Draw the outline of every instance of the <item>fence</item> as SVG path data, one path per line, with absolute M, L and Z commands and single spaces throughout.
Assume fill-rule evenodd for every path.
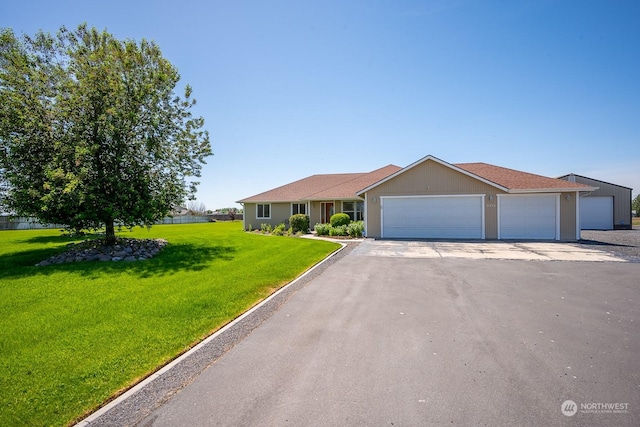
M 21 217 L 0 216 L 0 230 L 17 230 L 40 229 L 49 229 L 64 228 L 64 225 L 56 224 L 42 224 L 33 218 Z M 176 224 L 199 223 L 205 223 L 214 220 L 209 216 L 192 216 L 186 215 L 182 216 L 166 217 L 162 220 L 157 222 L 156 224 Z
M 204 223 L 209 222 L 209 218 L 205 216 L 198 216 L 184 215 L 182 216 L 166 217 L 162 220 L 157 222 L 156 224 L 176 224 L 197 223 Z
M 0 230 L 16 230 L 39 229 L 44 229 L 63 228 L 63 225 L 55 224 L 42 224 L 33 218 L 21 217 L 16 217 L 0 216 Z

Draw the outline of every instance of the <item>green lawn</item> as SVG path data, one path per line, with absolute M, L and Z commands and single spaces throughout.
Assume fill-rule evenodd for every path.
M 62 249 L 74 239 L 61 237 L 58 230 L 0 231 L 0 425 L 64 425 L 78 420 L 118 392 L 136 382 L 185 351 L 326 256 L 338 247 L 335 243 L 296 238 L 265 236 L 242 232 L 240 222 L 157 226 L 119 233 L 122 237 L 165 238 L 170 243 L 157 258 L 140 262 L 90 262 L 41 267 L 33 265 Z

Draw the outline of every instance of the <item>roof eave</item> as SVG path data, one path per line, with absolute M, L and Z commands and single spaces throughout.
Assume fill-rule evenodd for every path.
M 572 175 L 578 177 L 586 179 L 593 181 L 596 181 L 605 184 L 633 191 L 633 188 L 624 186 L 601 180 L 574 173 L 568 173 L 570 174 L 563 175 L 559 177 L 558 178 L 558 179 L 562 179 L 568 177 Z
M 516 188 L 507 190 L 507 193 L 512 194 L 540 193 L 551 193 L 574 192 L 591 192 L 595 191 L 600 187 L 590 187 L 572 188 L 547 188 L 525 189 L 518 189 Z

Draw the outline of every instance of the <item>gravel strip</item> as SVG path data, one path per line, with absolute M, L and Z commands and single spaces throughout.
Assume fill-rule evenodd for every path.
M 303 288 L 334 263 L 346 256 L 358 243 L 346 243 L 346 246 L 302 277 L 283 288 L 277 295 L 261 305 L 247 316 L 223 330 L 220 334 L 192 353 L 173 367 L 154 379 L 140 390 L 124 400 L 94 420 L 88 421 L 82 421 L 76 426 L 124 426 L 145 425 L 144 420 L 150 413 L 168 400 L 175 394 L 192 381 L 203 371 L 248 335 L 292 297 L 299 290 Z
M 640 228 L 636 228 L 632 230 L 613 230 L 607 231 L 585 230 L 581 231 L 581 239 L 578 244 L 599 249 L 613 254 L 619 256 L 632 262 L 640 262 Z

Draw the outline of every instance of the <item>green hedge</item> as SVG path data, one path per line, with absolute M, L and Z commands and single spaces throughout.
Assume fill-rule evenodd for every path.
M 347 225 L 340 225 L 335 227 L 330 224 L 323 224 L 319 223 L 314 226 L 315 233 L 320 236 L 342 236 L 359 237 L 363 237 L 364 233 L 364 221 L 356 221 L 350 223 Z
M 332 215 L 330 218 L 330 223 L 332 227 L 346 226 L 351 222 L 351 218 L 347 214 L 343 213 L 339 213 Z

